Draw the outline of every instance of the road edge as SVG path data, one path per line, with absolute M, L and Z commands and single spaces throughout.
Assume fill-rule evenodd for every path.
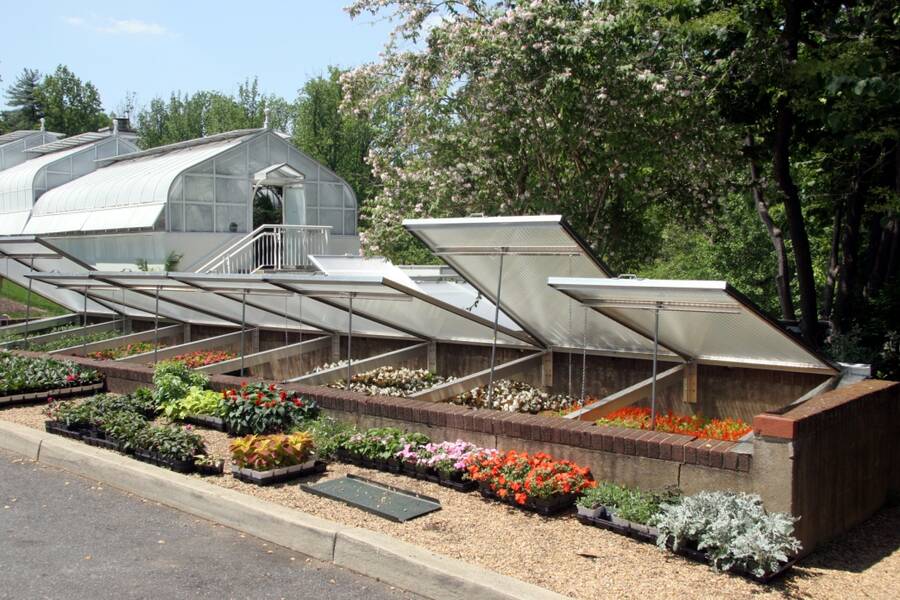
M 209 483 L 137 461 L 125 456 L 10 422 L 0 422 L 0 448 L 57 468 L 98 481 L 110 486 L 211 521 L 434 600 L 462 600 L 475 597 L 487 600 L 558 600 L 566 597 L 549 590 L 455 559 L 443 556 L 377 532 L 343 525 Z

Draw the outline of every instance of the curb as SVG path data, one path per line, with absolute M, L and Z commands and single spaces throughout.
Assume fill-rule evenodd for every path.
M 473 598 L 496 600 L 557 600 L 565 597 L 549 590 L 454 559 L 442 556 L 382 534 L 329 521 L 193 478 L 187 477 L 119 455 L 17 424 L 0 421 L 0 448 L 26 456 L 41 463 L 83 476 L 254 536 L 434 600 L 459 600 Z

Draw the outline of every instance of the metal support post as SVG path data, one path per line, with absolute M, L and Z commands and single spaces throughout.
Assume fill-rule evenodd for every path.
M 242 292 L 242 309 L 241 322 L 240 351 L 241 355 L 240 368 L 240 376 L 243 377 L 244 375 L 245 342 L 245 325 L 246 303 L 246 288 Z
M 488 386 L 487 404 L 490 406 L 492 401 L 494 377 L 495 371 L 499 316 L 500 310 L 504 254 L 501 250 L 498 274 L 498 278 L 493 329 L 493 337 L 490 361 L 490 372 Z
M 349 294 L 348 329 L 348 337 L 347 366 L 346 387 L 349 391 L 351 384 L 352 360 L 352 330 L 353 308 L 353 294 Z
M 83 327 L 87 327 L 87 317 L 88 289 L 86 286 L 83 291 L 84 298 L 83 305 Z M 83 331 L 82 336 L 82 347 L 85 348 L 87 343 L 87 336 Z
M 660 308 L 658 305 L 655 310 L 654 341 L 652 368 L 651 395 L 651 430 L 655 430 L 656 406 L 656 388 L 657 372 L 658 350 L 659 318 L 660 312 Z
M 26 313 L 24 339 L 25 346 L 27 349 L 28 345 L 30 318 L 31 299 L 33 279 L 29 277 L 26 305 Z M 30 256 L 30 271 L 33 273 L 34 256 Z M 7 261 L 7 274 L 9 273 L 8 268 L 8 258 Z
M 159 328 L 159 293 L 160 287 L 156 285 L 155 292 L 155 299 L 154 322 L 154 366 L 157 362 L 158 358 L 159 338 L 158 334 Z
M 582 361 L 581 393 L 580 397 L 582 405 L 585 401 L 586 381 L 586 369 L 587 347 L 588 310 L 588 308 L 584 306 L 584 315 L 583 338 Z

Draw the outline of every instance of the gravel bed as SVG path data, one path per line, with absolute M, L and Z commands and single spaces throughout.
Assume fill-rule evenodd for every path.
M 463 494 L 430 483 L 335 462 L 321 478 L 330 479 L 352 473 L 440 499 L 442 510 L 403 524 L 393 523 L 348 506 L 300 491 L 296 482 L 264 488 L 237 481 L 229 475 L 204 478 L 213 483 L 347 525 L 379 531 L 446 556 L 457 558 L 582 600 L 614 596 L 622 597 L 837 598 L 893 598 L 900 587 L 900 507 L 885 509 L 847 535 L 803 560 L 788 576 L 767 588 L 741 578 L 712 572 L 708 566 L 694 563 L 601 529 L 582 526 L 570 514 L 546 519 L 482 499 L 477 493 Z M 0 409 L 0 419 L 42 429 L 44 420 L 40 405 Z M 209 453 L 227 459 L 229 438 L 226 434 L 197 428 L 206 441 Z

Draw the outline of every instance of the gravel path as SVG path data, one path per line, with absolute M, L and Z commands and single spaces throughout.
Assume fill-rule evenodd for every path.
M 463 494 L 432 484 L 401 476 L 335 463 L 322 478 L 340 477 L 350 472 L 440 499 L 443 509 L 404 524 L 393 523 L 345 505 L 302 492 L 295 483 L 264 488 L 236 481 L 229 475 L 207 478 L 210 482 L 344 524 L 378 531 L 432 550 L 583 600 L 614 596 L 623 597 L 836 598 L 895 598 L 900 587 L 900 507 L 885 509 L 847 535 L 803 560 L 787 577 L 768 588 L 735 576 L 714 573 L 707 567 L 603 530 L 580 525 L 570 514 L 547 519 L 482 499 L 477 493 Z M 41 407 L 19 407 L 0 411 L 0 418 L 42 429 Z M 198 429 L 205 437 L 209 453 L 227 458 L 228 437 L 223 433 Z

